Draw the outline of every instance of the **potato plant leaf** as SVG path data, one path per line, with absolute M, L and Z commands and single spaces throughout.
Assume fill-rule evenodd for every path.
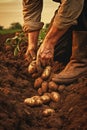
M 14 50 L 14 56 L 17 56 L 20 50 L 20 45 L 22 42 L 26 42 L 27 40 L 23 32 L 22 33 L 18 33 L 20 34 L 14 36 L 13 38 L 9 38 L 7 39 L 5 44 L 11 46 Z

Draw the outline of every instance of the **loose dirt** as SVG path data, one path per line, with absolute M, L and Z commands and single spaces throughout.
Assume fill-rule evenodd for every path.
M 0 35 L 0 130 L 72 130 L 87 130 L 87 77 L 83 77 L 76 82 L 72 84 L 63 87 L 60 86 L 59 92 L 61 97 L 59 102 L 57 103 L 52 102 L 52 101 L 48 104 L 36 107 L 31 107 L 25 104 L 24 103 L 24 99 L 32 96 L 37 95 L 37 91 L 33 88 L 34 81 L 28 73 L 27 71 L 28 63 L 24 58 L 24 54 L 26 50 L 27 44 L 28 43 L 22 43 L 20 49 L 21 47 L 21 50 L 18 56 L 14 57 L 13 53 L 13 49 L 9 48 L 6 47 L 4 43 L 5 43 L 6 38 L 14 36 L 10 34 L 7 35 Z M 56 111 L 51 116 L 45 117 L 43 116 L 42 111 L 46 108 L 52 108 Z

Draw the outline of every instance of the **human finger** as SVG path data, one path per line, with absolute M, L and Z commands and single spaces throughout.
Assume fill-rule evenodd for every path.
M 30 50 L 29 52 L 33 60 L 37 59 L 36 58 L 36 54 L 34 50 Z

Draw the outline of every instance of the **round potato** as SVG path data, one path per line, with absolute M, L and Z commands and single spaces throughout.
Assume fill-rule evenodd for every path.
M 56 92 L 52 92 L 51 95 L 51 97 L 52 101 L 57 102 L 60 100 L 60 94 Z
M 32 73 L 36 72 L 37 68 L 36 67 L 36 61 L 32 61 L 29 65 L 28 67 L 28 71 L 30 74 L 34 74 Z
M 50 108 L 46 108 L 43 112 L 43 116 L 49 116 L 55 113 L 55 110 Z
M 47 66 L 44 70 L 41 77 L 43 78 L 41 79 L 46 79 L 50 77 L 51 71 L 52 70 L 51 66 Z
M 38 77 L 35 81 L 34 84 L 34 88 L 36 89 L 40 88 L 43 81 L 42 78 Z
M 48 85 L 49 90 L 52 91 L 57 91 L 58 86 L 55 82 L 51 81 L 50 81 Z

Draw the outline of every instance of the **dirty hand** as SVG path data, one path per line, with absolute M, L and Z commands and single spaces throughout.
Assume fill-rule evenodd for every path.
M 25 59 L 28 61 L 35 60 L 36 58 L 36 48 L 31 46 L 30 45 L 27 49 L 27 50 L 25 54 Z
M 41 45 L 37 53 L 37 59 L 36 60 L 37 66 L 41 66 L 44 67 L 48 65 L 52 65 L 53 61 L 54 52 L 54 48 L 52 44 L 49 43 L 44 41 Z

